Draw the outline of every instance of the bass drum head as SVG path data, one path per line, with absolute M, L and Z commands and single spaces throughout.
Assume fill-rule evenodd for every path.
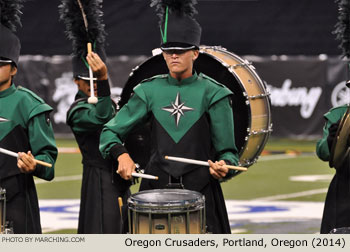
M 247 103 L 247 99 L 244 93 L 244 88 L 236 76 L 232 74 L 224 64 L 211 55 L 206 53 L 200 52 L 198 59 L 194 62 L 194 68 L 198 74 L 203 73 L 229 88 L 233 92 L 232 105 L 233 109 L 235 142 L 238 150 L 241 156 L 246 143 L 247 133 L 250 123 L 250 108 Z M 143 80 L 159 74 L 167 74 L 168 70 L 163 56 L 160 54 L 152 57 L 133 69 L 123 89 L 119 103 L 120 108 L 121 107 L 126 104 L 130 97 L 133 91 L 133 88 Z M 137 163 L 138 163 L 143 169 L 148 162 L 150 155 L 150 125 L 146 124 L 132 130 L 125 141 L 125 146 L 133 159 Z

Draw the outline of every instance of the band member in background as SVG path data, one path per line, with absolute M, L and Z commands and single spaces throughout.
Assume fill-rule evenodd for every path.
M 96 234 L 117 233 L 124 233 L 123 225 L 128 221 L 123 222 L 120 209 L 118 205 L 118 197 L 122 198 L 125 205 L 130 193 L 129 188 L 131 184 L 130 181 L 123 180 L 116 172 L 117 166 L 110 161 L 104 159 L 99 151 L 99 143 L 100 133 L 104 124 L 110 120 L 116 113 L 116 106 L 110 96 L 110 89 L 107 68 L 105 63 L 106 59 L 104 48 L 104 34 L 101 23 L 98 6 L 98 1 L 82 2 L 89 25 L 89 37 L 85 35 L 84 22 L 77 1 L 62 1 L 60 8 L 60 18 L 66 25 L 67 29 L 66 33 L 73 43 L 73 57 L 72 61 L 74 81 L 78 87 L 78 91 L 75 98 L 75 102 L 71 106 L 67 113 L 67 123 L 73 132 L 82 154 L 83 171 L 78 229 L 78 233 L 92 233 Z M 98 99 L 96 104 L 88 103 L 88 101 L 92 91 Z M 87 45 L 90 41 L 93 45 L 95 52 L 87 53 Z M 94 85 L 94 90 L 90 90 L 90 78 L 93 77 Z M 93 73 L 92 77 L 89 73 L 89 65 Z M 99 27 L 102 29 L 95 29 Z
M 124 179 L 129 180 L 135 168 L 135 163 L 130 157 L 123 143 L 127 135 L 134 127 L 147 121 L 151 121 L 151 134 L 152 138 L 151 157 L 146 169 L 146 173 L 158 176 L 160 180 L 142 180 L 140 190 L 171 188 L 183 188 L 200 192 L 205 195 L 207 231 L 211 233 L 231 233 L 228 217 L 220 182 L 231 177 L 234 173 L 222 165 L 227 164 L 238 164 L 238 154 L 235 144 L 233 115 L 230 101 L 231 91 L 227 88 L 204 74 L 198 74 L 192 67 L 199 54 L 201 27 L 193 17 L 195 10 L 191 1 L 169 1 L 169 5 L 161 1 L 153 1 L 153 5 L 157 4 L 157 9 L 163 11 L 161 22 L 162 39 L 161 48 L 170 74 L 155 76 L 140 83 L 134 90 L 134 94 L 113 119 L 104 126 L 100 141 L 100 150 L 105 158 L 112 158 L 115 162 L 119 162 L 118 172 Z M 173 162 L 164 159 L 164 155 L 170 155 L 202 160 L 210 160 L 210 168 L 206 167 Z
M 340 126 L 340 122 L 347 110 L 349 105 L 345 105 L 333 108 L 323 116 L 326 120 L 323 130 L 323 137 L 317 142 L 316 149 L 317 156 L 322 160 L 329 162 L 330 167 L 336 166 L 334 160 L 338 163 L 335 170 L 335 174 L 330 184 L 326 197 L 320 233 L 338 233 L 345 232 L 350 233 L 350 162 L 349 157 L 344 157 L 344 160 L 335 160 L 336 155 L 334 155 L 338 139 L 337 140 L 338 129 Z M 338 17 L 338 21 L 335 26 L 335 31 L 332 33 L 336 34 L 336 39 L 341 42 L 339 47 L 342 48 L 342 57 L 348 60 L 350 57 L 349 30 L 349 23 L 348 21 L 350 13 L 349 11 L 350 1 L 348 0 L 337 1 L 339 14 Z M 349 89 L 350 82 L 348 80 L 346 85 Z M 349 147 L 347 143 L 347 148 Z
M 14 76 L 16 75 L 20 51 L 20 42 L 18 38 L 14 33 L 16 25 L 19 20 L 18 12 L 21 7 L 20 1 L 8 0 L 10 1 L 1 1 L 1 13 L 0 13 L 2 24 L 0 24 L 0 148 L 18 153 L 18 159 L 11 156 L 0 153 L 0 187 L 6 190 L 6 220 L 10 223 L 9 228 L 13 228 L 13 232 L 18 234 L 31 233 L 42 233 L 41 229 L 40 216 L 37 193 L 33 178 L 35 176 L 49 181 L 54 178 L 54 166 L 57 155 L 57 150 L 49 114 L 53 109 L 48 105 L 39 97 L 31 91 L 23 87 L 14 85 Z M 47 167 L 37 164 L 36 160 L 44 161 L 52 165 L 52 167 Z
M 331 233 L 329 232 L 336 228 L 350 227 L 350 161 L 348 158 L 344 161 L 343 165 L 335 170 L 335 174 L 330 184 L 326 198 L 323 215 L 321 226 L 321 233 Z M 343 106 L 335 107 L 325 114 L 326 123 L 323 129 L 323 138 L 318 141 L 316 147 L 316 151 L 317 155 L 322 161 L 330 161 L 330 153 L 335 140 L 339 125 L 341 119 L 347 110 L 348 105 Z

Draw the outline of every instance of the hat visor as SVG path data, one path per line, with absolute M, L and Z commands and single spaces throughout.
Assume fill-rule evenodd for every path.
M 0 63 L 12 63 L 13 61 L 12 60 L 4 59 L 0 59 Z
M 160 46 L 162 47 L 160 47 L 162 51 L 179 50 L 191 50 L 196 48 L 196 46 L 180 47 L 180 46 L 164 47 Z

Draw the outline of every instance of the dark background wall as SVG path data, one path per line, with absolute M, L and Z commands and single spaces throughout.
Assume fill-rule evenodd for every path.
M 332 31 L 337 20 L 337 6 L 333 0 L 198 0 L 196 7 L 199 13 L 196 17 L 203 29 L 202 44 L 207 45 L 220 45 L 240 55 L 296 55 L 300 54 L 309 55 L 317 55 L 322 53 L 332 55 L 337 55 L 341 53 Z M 158 47 L 160 39 L 158 24 L 158 18 L 155 14 L 155 10 L 149 7 L 150 0 L 104 0 L 103 4 L 104 20 L 108 34 L 106 50 L 108 55 L 149 55 L 152 49 Z M 22 54 L 61 55 L 68 55 L 71 51 L 71 46 L 69 41 L 65 39 L 63 24 L 58 21 L 58 10 L 59 0 L 28 0 L 25 4 L 22 17 L 23 27 L 19 29 L 18 34 L 22 42 Z
M 320 136 L 324 122 L 322 115 L 332 107 L 350 102 L 350 90 L 345 87 L 344 82 L 347 78 L 346 64 L 340 58 L 341 51 L 338 47 L 339 43 L 332 32 L 337 21 L 338 7 L 333 0 L 198 0 L 197 8 L 199 13 L 196 17 L 203 29 L 202 38 L 202 45 L 225 47 L 229 51 L 251 61 L 270 92 L 273 127 L 273 135 L 281 137 L 305 137 Z M 25 86 L 38 94 L 55 109 L 53 114 L 55 133 L 70 133 L 65 123 L 66 112 L 74 98 L 76 86 L 73 82 L 70 62 L 71 44 L 64 36 L 64 24 L 58 21 L 58 6 L 61 0 L 26 0 L 22 18 L 23 27 L 19 29 L 18 34 L 22 43 L 22 49 L 18 73 L 16 77 L 16 84 Z M 103 0 L 104 22 L 108 33 L 106 51 L 113 97 L 118 99 L 132 70 L 151 56 L 152 49 L 159 47 L 160 38 L 157 17 L 154 10 L 149 5 L 151 0 Z

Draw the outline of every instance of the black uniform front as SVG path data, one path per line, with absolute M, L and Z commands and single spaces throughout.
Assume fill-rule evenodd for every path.
M 71 127 L 80 149 L 83 157 L 83 177 L 81 191 L 81 198 L 79 218 L 78 233 L 122 233 L 122 223 L 118 206 L 118 197 L 122 197 L 125 205 L 127 199 L 130 194 L 129 189 L 129 182 L 121 179 L 113 165 L 111 161 L 103 159 L 98 149 L 99 143 L 100 133 L 104 124 L 115 115 L 116 109 L 114 104 L 109 95 L 109 87 L 108 81 L 98 81 L 97 85 L 99 94 L 107 93 L 108 95 L 99 97 L 96 105 L 87 103 L 88 97 L 80 91 L 76 94 L 76 100 L 72 105 L 67 114 L 67 124 Z

